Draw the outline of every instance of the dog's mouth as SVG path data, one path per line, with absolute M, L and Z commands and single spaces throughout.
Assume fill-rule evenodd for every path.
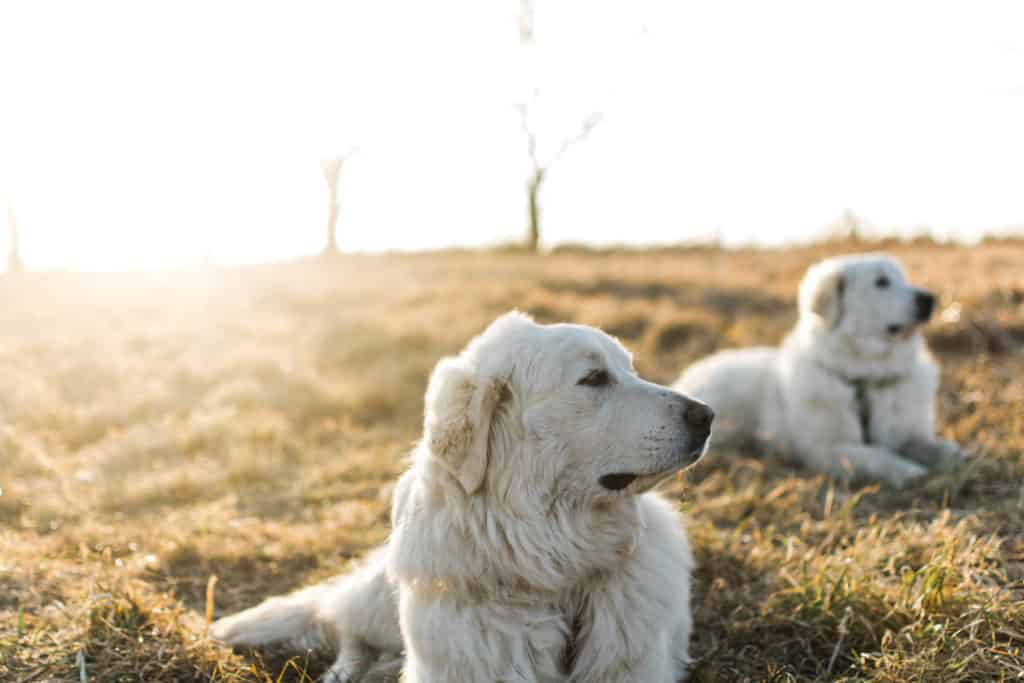
M 620 491 L 624 489 L 634 482 L 640 475 L 632 473 L 613 473 L 601 476 L 598 480 L 599 484 L 610 491 Z
M 610 491 L 621 491 L 629 487 L 637 481 L 643 479 L 639 489 L 645 490 L 655 486 L 677 472 L 688 468 L 700 460 L 706 449 L 709 440 L 705 439 L 700 447 L 689 452 L 676 464 L 658 472 L 644 473 L 622 472 L 606 474 L 599 477 L 598 482 L 602 487 Z
M 918 321 L 902 324 L 896 323 L 890 324 L 886 326 L 886 333 L 891 338 L 900 338 L 907 339 L 917 332 L 918 328 L 924 323 Z

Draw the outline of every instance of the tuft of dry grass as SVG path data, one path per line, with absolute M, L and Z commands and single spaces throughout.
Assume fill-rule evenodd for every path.
M 439 357 L 456 351 L 496 315 L 515 307 L 543 320 L 593 323 L 621 337 L 635 353 L 643 376 L 670 383 L 686 364 L 717 348 L 778 342 L 793 323 L 796 284 L 809 263 L 849 246 L 832 244 L 774 252 L 668 248 L 650 252 L 570 250 L 539 256 L 512 251 L 350 257 L 276 266 L 119 275 L 40 274 L 0 281 L 0 562 L 0 681 L 313 681 L 324 663 L 227 651 L 204 638 L 207 606 L 216 617 L 335 574 L 386 537 L 391 487 L 420 428 L 426 376 Z M 696 470 L 666 487 L 685 512 L 700 567 L 695 578 L 694 681 L 963 681 L 1024 679 L 1024 281 L 1019 265 L 1024 244 L 1006 240 L 967 248 L 922 243 L 885 245 L 903 259 L 914 279 L 940 294 L 939 316 L 926 333 L 944 369 L 938 405 L 944 435 L 964 444 L 972 456 L 966 469 L 909 492 L 844 487 L 778 458 L 716 448 Z

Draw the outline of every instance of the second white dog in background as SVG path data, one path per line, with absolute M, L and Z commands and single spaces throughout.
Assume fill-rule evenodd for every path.
M 694 364 L 685 371 L 674 387 L 707 402 L 717 412 L 715 444 L 747 441 L 797 455 L 805 464 L 831 475 L 882 481 L 901 488 L 935 470 L 955 469 L 963 457 L 957 444 L 936 437 L 934 403 L 939 381 L 939 368 L 931 357 L 918 330 L 932 315 L 934 295 L 909 285 L 898 262 L 885 255 L 869 254 L 828 259 L 809 268 L 799 288 L 799 321 L 780 347 L 721 351 Z

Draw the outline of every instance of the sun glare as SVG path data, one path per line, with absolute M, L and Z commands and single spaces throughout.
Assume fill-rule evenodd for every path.
M 537 3 L 535 45 L 523 49 L 517 31 L 518 2 L 480 3 L 466 0 L 427 7 L 411 2 L 355 3 L 268 7 L 242 3 L 178 3 L 161 8 L 137 3 L 6 3 L 0 10 L 0 69 L 5 83 L 0 121 L 0 188 L 15 208 L 24 260 L 33 268 L 116 269 L 265 261 L 313 253 L 323 247 L 327 192 L 317 159 L 354 148 L 341 178 L 339 244 L 349 251 L 491 245 L 524 237 L 527 158 L 516 106 L 533 101 L 544 154 L 551 154 L 595 111 L 603 122 L 554 164 L 543 193 L 544 242 L 645 243 L 717 239 L 729 244 L 777 244 L 814 237 L 847 208 L 884 230 L 901 236 L 927 230 L 942 238 L 971 239 L 1024 226 L 1021 160 L 1024 156 L 1024 44 L 1018 35 L 1024 14 L 1017 4 L 862 3 L 843 8 L 817 3 Z

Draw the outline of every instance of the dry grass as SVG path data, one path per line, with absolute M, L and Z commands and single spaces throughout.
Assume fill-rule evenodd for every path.
M 319 670 L 317 663 L 269 661 L 228 652 L 203 638 L 207 582 L 215 574 L 217 616 L 335 573 L 386 536 L 390 488 L 420 427 L 424 380 L 439 356 L 455 351 L 497 314 L 517 306 L 545 321 L 572 320 L 599 325 L 619 335 L 637 354 L 642 375 L 669 383 L 687 362 L 718 347 L 777 342 L 792 322 L 795 285 L 807 264 L 840 248 L 834 245 L 789 251 L 728 253 L 714 250 L 557 254 L 477 253 L 341 258 L 337 262 L 151 275 L 46 275 L 0 282 L 0 681 L 256 681 L 301 680 Z M 965 472 L 910 493 L 845 488 L 757 453 L 714 451 L 694 473 L 668 489 L 687 513 L 700 565 L 695 588 L 695 681 L 945 681 L 1022 680 L 1024 670 L 1024 245 L 1008 241 L 967 249 L 932 245 L 894 246 L 916 279 L 941 293 L 942 318 L 928 329 L 945 371 L 939 403 L 943 433 L 965 444 L 973 456 Z

